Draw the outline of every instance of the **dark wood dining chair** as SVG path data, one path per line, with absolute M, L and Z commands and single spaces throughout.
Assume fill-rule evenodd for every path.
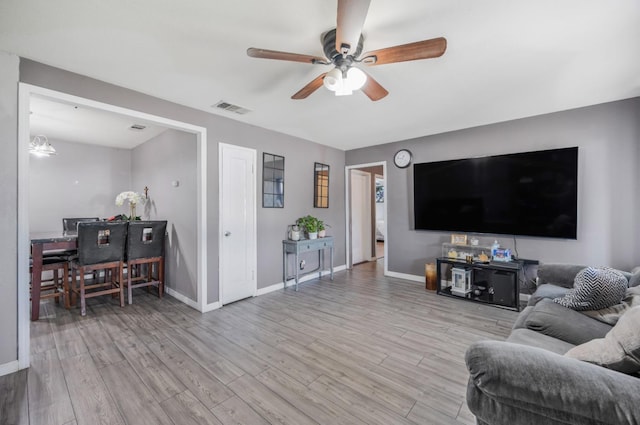
M 78 255 L 70 261 L 72 273 L 71 286 L 72 296 L 78 295 L 80 299 L 81 316 L 86 316 L 86 299 L 109 294 L 120 294 L 120 306 L 124 307 L 124 290 L 121 284 L 123 280 L 124 249 L 125 247 L 128 222 L 97 222 L 78 222 Z M 93 273 L 94 277 L 86 282 L 86 273 Z M 102 276 L 97 272 L 102 271 Z
M 43 280 L 40 286 L 40 300 L 45 299 L 54 298 L 57 304 L 62 296 L 64 300 L 64 307 L 70 309 L 69 286 L 69 264 L 66 257 L 60 257 L 50 256 L 48 257 L 43 257 L 43 261 L 42 272 L 52 272 L 53 276 L 51 279 Z M 30 274 L 32 274 L 32 266 L 30 263 Z M 34 289 L 31 284 L 30 291 L 32 292 Z M 62 275 L 60 275 L 59 271 L 62 271 Z
M 63 234 L 66 235 L 70 233 L 75 234 L 77 231 L 77 227 L 78 223 L 83 222 L 94 222 L 99 221 L 99 217 L 91 217 L 87 218 L 62 218 L 63 228 Z
M 162 298 L 164 290 L 164 256 L 165 236 L 167 221 L 130 221 L 128 231 L 126 249 L 126 259 L 127 277 L 125 281 L 127 288 L 128 303 L 132 304 L 133 288 L 157 286 L 158 291 L 158 297 Z

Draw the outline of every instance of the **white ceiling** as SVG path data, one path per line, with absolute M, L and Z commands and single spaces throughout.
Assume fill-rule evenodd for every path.
M 232 1 L 113 0 L 107 1 L 41 0 L 0 0 L 0 49 L 18 55 L 223 116 L 342 149 L 362 147 L 632 97 L 640 95 L 640 0 L 550 0 L 528 1 L 498 0 L 372 0 L 364 27 L 365 51 L 442 36 L 448 39 L 448 49 L 442 58 L 377 66 L 366 70 L 391 93 L 386 98 L 374 103 L 359 91 L 352 96 L 336 97 L 322 87 L 305 100 L 290 100 L 291 95 L 328 68 L 318 65 L 248 58 L 245 49 L 254 47 L 323 56 L 319 34 L 335 26 L 336 2 L 325 0 L 254 0 Z M 221 99 L 252 110 L 247 115 L 238 115 L 210 108 Z
M 30 136 L 44 134 L 50 141 L 59 140 L 118 148 L 131 149 L 164 132 L 167 128 L 155 125 L 145 121 L 106 111 L 50 99 L 42 96 L 32 95 L 30 102 Z M 142 130 L 130 129 L 133 124 L 145 126 Z

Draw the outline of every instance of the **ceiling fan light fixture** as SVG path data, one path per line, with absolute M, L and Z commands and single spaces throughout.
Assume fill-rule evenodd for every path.
M 352 66 L 347 72 L 347 77 L 344 82 L 344 85 L 348 86 L 351 91 L 361 89 L 366 82 L 367 78 L 366 74 L 358 68 Z
M 349 88 L 347 84 L 342 84 L 342 85 L 339 89 L 335 91 L 335 96 L 341 96 L 352 95 L 353 93 L 353 91 Z M 346 81 L 347 80 L 343 81 L 346 82 Z
M 29 146 L 29 152 L 34 155 L 40 157 L 47 157 L 52 156 L 57 154 L 55 149 L 49 142 L 46 136 L 42 135 L 37 135 L 30 141 Z
M 329 90 L 335 92 L 341 89 L 343 85 L 342 71 L 338 68 L 334 68 L 325 75 L 323 82 L 324 86 Z

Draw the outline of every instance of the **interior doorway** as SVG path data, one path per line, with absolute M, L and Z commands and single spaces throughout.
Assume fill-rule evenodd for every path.
M 375 174 L 375 187 L 374 191 L 375 203 L 375 258 L 378 260 L 384 257 L 384 249 L 386 232 L 385 223 L 386 225 L 385 206 L 385 187 L 384 176 L 380 174 Z
M 197 301 L 171 294 L 181 301 L 202 312 L 217 308 L 218 302 L 210 304 L 207 301 L 207 249 L 205 236 L 207 232 L 206 184 L 207 176 L 206 128 L 149 114 L 83 98 L 20 82 L 19 86 L 18 171 L 18 316 L 18 364 L 19 370 L 30 366 L 30 337 L 29 254 L 30 250 L 29 205 L 29 153 L 28 149 L 30 138 L 30 113 L 31 99 L 35 96 L 44 97 L 61 103 L 72 104 L 138 119 L 167 128 L 193 134 L 196 138 L 197 148 L 196 156 L 198 160 L 196 165 L 197 183 L 196 193 L 197 251 Z
M 350 268 L 359 263 L 377 261 L 383 263 L 385 275 L 388 271 L 387 256 L 387 213 L 386 194 L 386 161 L 373 163 L 352 165 L 345 168 L 346 196 L 346 235 L 347 267 Z

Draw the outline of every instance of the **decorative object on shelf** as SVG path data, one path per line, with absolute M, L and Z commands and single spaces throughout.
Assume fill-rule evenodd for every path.
M 493 258 L 495 255 L 495 251 L 500 248 L 500 245 L 498 241 L 496 240 L 494 240 L 494 242 L 491 247 L 491 257 Z
M 35 135 L 29 144 L 29 152 L 34 155 L 40 157 L 47 157 L 57 155 L 57 153 L 55 149 L 50 143 L 45 135 Z
M 125 200 L 129 203 L 129 217 L 122 215 L 122 219 L 131 221 L 136 220 L 140 220 L 140 217 L 136 215 L 136 204 L 144 204 L 145 200 L 139 193 L 131 191 L 124 191 L 119 194 L 116 198 L 115 203 L 118 207 L 124 205 Z
M 489 261 L 489 257 L 483 250 L 478 256 L 478 261 L 484 263 L 490 262 Z
M 426 289 L 428 290 L 435 291 L 437 288 L 437 274 L 436 265 L 433 263 L 429 263 L 425 265 L 425 271 Z
M 479 244 L 479 239 L 475 237 L 471 237 L 470 240 L 470 245 L 473 246 L 478 246 Z
M 510 249 L 496 248 L 494 251 L 493 257 L 493 261 L 510 262 L 511 260 L 511 253 Z
M 451 237 L 451 243 L 453 244 L 462 245 L 466 245 L 467 243 L 467 235 L 461 234 L 452 234 Z
M 284 174 L 285 168 L 284 163 L 285 157 L 268 153 L 263 153 L 263 208 L 284 208 Z
M 454 259 L 457 259 L 458 255 L 457 251 L 453 248 L 449 250 L 447 254 L 447 257 Z
M 412 153 L 407 149 L 402 149 L 398 151 L 397 151 L 394 157 L 393 162 L 394 160 L 394 165 L 399 168 L 407 168 L 411 163 L 412 157 Z
M 329 165 L 316 162 L 314 164 L 314 208 L 329 208 L 329 172 L 330 168 Z
M 471 271 L 463 268 L 458 268 L 454 267 L 452 270 L 452 282 L 451 293 L 455 295 L 462 296 L 466 296 L 471 290 Z
M 318 235 L 318 229 L 319 221 L 317 218 L 310 215 L 306 215 L 308 216 L 301 217 L 296 220 L 296 224 L 302 229 L 306 232 L 308 239 L 317 239 Z
M 288 234 L 288 239 L 295 241 L 301 240 L 300 239 L 300 228 L 299 226 L 294 224 L 295 225 L 289 225 Z

